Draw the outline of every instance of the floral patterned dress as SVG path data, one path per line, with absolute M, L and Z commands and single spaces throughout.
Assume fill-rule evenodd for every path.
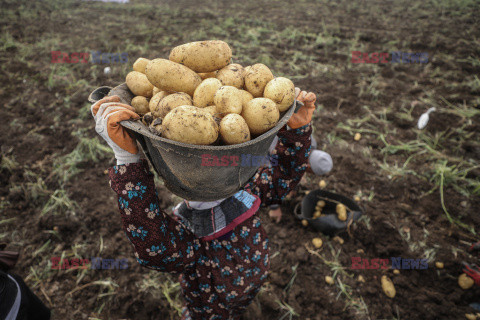
M 269 268 L 268 238 L 261 224 L 261 219 L 255 214 L 236 226 L 232 231 L 218 238 L 206 240 L 197 237 L 180 221 L 160 210 L 152 172 L 149 171 L 147 161 L 143 160 L 141 162 L 115 166 L 109 169 L 110 185 L 117 195 L 124 230 L 134 249 L 137 260 L 142 266 L 160 271 L 179 274 L 183 293 L 190 319 L 238 319 L 257 293 L 267 277 Z M 279 140 L 274 154 L 278 155 L 278 165 L 261 168 L 243 189 L 260 198 L 263 206 L 278 203 L 298 184 L 306 169 L 310 150 L 311 125 L 306 126 L 293 130 L 281 129 L 278 134 Z

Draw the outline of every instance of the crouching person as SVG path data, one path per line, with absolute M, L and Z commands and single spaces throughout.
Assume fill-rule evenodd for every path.
M 315 107 L 313 103 L 307 103 L 288 121 L 302 124 L 294 129 L 285 126 L 279 131 L 276 152 L 280 159 L 277 166 L 261 168 L 243 188 L 230 198 L 209 202 L 183 201 L 175 207 L 173 217 L 164 213 L 160 207 L 155 189 L 153 175 L 150 171 L 146 160 L 141 160 L 136 143 L 118 122 L 138 118 L 132 107 L 121 103 L 117 96 L 103 98 L 92 106 L 92 113 L 96 122 L 96 130 L 107 142 L 115 153 L 117 165 L 109 169 L 110 185 L 117 194 L 123 228 L 134 249 L 137 260 L 142 266 L 164 272 L 178 274 L 186 304 L 181 319 L 239 319 L 244 310 L 254 298 L 267 278 L 269 267 L 269 250 L 268 239 L 257 212 L 261 205 L 269 205 L 280 202 L 299 182 L 306 170 L 310 149 L 311 117 Z

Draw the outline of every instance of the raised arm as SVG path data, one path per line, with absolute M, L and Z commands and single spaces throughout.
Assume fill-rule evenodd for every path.
M 278 132 L 278 142 L 272 156 L 276 161 L 272 161 L 268 167 L 264 167 L 259 170 L 245 188 L 260 197 L 262 201 L 262 205 L 268 205 L 281 203 L 281 200 L 292 190 L 296 187 L 306 170 L 310 151 L 310 136 L 312 130 L 310 124 L 298 128 L 288 130 L 284 127 Z
M 188 265 L 194 261 L 194 253 L 200 246 L 199 241 L 194 239 L 193 235 L 159 208 L 157 196 L 152 175 L 145 160 L 140 160 L 136 143 L 119 123 L 123 120 L 139 118 L 132 107 L 124 104 L 119 103 L 119 98 L 115 96 L 102 99 L 92 106 L 92 111 L 96 124 L 96 130 L 113 150 L 118 164 L 109 170 L 111 188 L 118 194 L 118 202 L 124 229 L 128 238 L 133 245 L 138 262 L 145 267 L 170 272 L 181 272 Z
M 297 186 L 306 170 L 310 152 L 311 138 L 310 138 L 312 130 L 310 122 L 315 108 L 315 94 L 298 90 L 297 100 L 305 104 L 289 119 L 287 124 L 289 128 L 285 127 L 280 130 L 278 134 L 278 142 L 272 156 L 276 157 L 276 161 L 271 161 L 271 165 L 260 169 L 246 186 L 245 188 L 249 190 L 260 197 L 263 205 L 279 204 L 286 195 Z

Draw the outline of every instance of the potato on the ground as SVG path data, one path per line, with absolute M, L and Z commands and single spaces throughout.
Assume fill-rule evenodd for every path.
M 312 240 L 312 244 L 313 244 L 316 249 L 317 247 L 317 249 L 322 247 L 323 243 L 323 242 L 321 238 L 315 238 L 313 239 Z
M 150 100 L 149 105 L 149 107 L 150 111 L 157 110 L 160 102 L 162 99 L 169 95 L 166 91 L 159 91 L 158 93 L 154 94 Z
M 346 221 L 347 219 L 347 211 L 345 205 L 341 204 L 337 204 L 336 209 L 337 216 L 340 221 Z
M 213 117 L 210 113 L 203 111 L 203 109 L 192 106 L 179 106 L 167 114 L 163 120 L 162 125 L 162 136 L 168 139 L 180 142 L 199 145 L 209 145 L 217 140 L 219 131 L 218 126 Z
M 213 71 L 213 72 L 202 73 L 198 73 L 198 74 L 201 78 L 203 80 L 210 78 L 215 78 L 217 73 L 217 71 Z
M 274 77 L 272 73 L 269 68 L 265 65 L 260 63 L 254 65 L 249 68 L 247 73 L 245 73 L 245 88 L 255 97 L 262 97 L 264 92 L 265 87 Z
M 143 73 L 145 73 L 145 68 L 149 61 L 151 60 L 144 58 L 139 58 L 134 62 L 133 66 L 133 70 L 136 71 Z
M 231 113 L 235 113 L 240 114 L 242 111 L 243 106 L 242 105 L 242 97 L 239 89 L 232 86 L 221 86 L 216 92 L 214 96 L 214 103 L 217 108 L 217 112 L 223 114 L 223 115 Z
M 140 72 L 136 71 L 132 71 L 127 74 L 126 79 L 126 83 L 128 87 L 133 94 L 137 96 L 143 96 L 147 98 L 152 97 L 153 87 L 152 83 L 149 82 L 146 75 Z
M 465 290 L 469 289 L 473 286 L 474 282 L 475 281 L 466 274 L 464 273 L 460 275 L 458 279 L 458 283 L 461 288 Z
M 203 80 L 201 84 L 195 89 L 193 96 L 193 105 L 197 107 L 203 108 L 208 106 L 214 104 L 214 98 L 215 94 L 220 87 L 222 87 L 222 83 L 218 79 L 214 78 L 209 78 L 204 80 Z
M 326 182 L 323 180 L 322 179 L 319 183 L 319 187 L 322 189 L 326 187 Z
M 286 111 L 293 103 L 295 99 L 295 87 L 292 81 L 286 78 L 282 77 L 278 77 L 268 82 L 264 90 L 264 97 L 272 100 L 276 103 L 278 108 L 280 112 Z
M 396 294 L 396 291 L 393 282 L 385 275 L 384 274 L 381 278 L 381 282 L 382 288 L 386 296 L 390 298 L 394 298 Z
M 226 42 L 218 40 L 209 40 L 207 41 L 200 41 L 184 44 L 173 48 L 170 54 L 169 59 L 174 62 L 182 64 L 195 71 L 201 73 L 213 72 L 222 68 L 229 64 L 232 56 L 232 50 Z
M 277 123 L 280 115 L 275 103 L 271 100 L 266 98 L 256 98 L 249 101 L 246 105 L 241 114 L 247 123 L 250 130 L 251 134 L 255 135 L 259 135 L 265 132 L 274 127 Z
M 239 144 L 250 140 L 250 132 L 248 126 L 243 117 L 236 113 L 232 113 L 226 115 L 220 122 L 220 134 L 223 141 L 228 145 Z
M 242 89 L 244 85 L 244 71 L 243 67 L 239 64 L 229 64 L 223 68 L 218 71 L 215 78 L 219 79 L 224 86 L 233 86 L 239 89 Z
M 165 59 L 154 59 L 147 64 L 145 71 L 145 73 L 149 81 L 155 86 L 164 91 L 184 92 L 192 96 L 196 88 L 202 81 L 198 74 L 185 66 Z
M 334 283 L 334 279 L 330 276 L 325 276 L 325 282 L 330 285 L 333 285 Z
M 242 106 L 245 107 L 245 106 L 249 101 L 253 99 L 253 98 L 252 94 L 245 90 L 240 90 L 240 91 L 242 98 Z
M 192 105 L 192 98 L 187 94 L 182 92 L 180 93 L 176 93 L 168 95 L 160 100 L 159 104 L 152 110 L 151 109 L 152 113 L 155 117 L 164 118 L 170 111 L 179 106 Z
M 131 106 L 134 108 L 136 113 L 140 115 L 143 115 L 149 112 L 150 111 L 149 107 L 149 103 L 148 99 L 143 96 L 137 96 L 133 98 L 131 102 Z

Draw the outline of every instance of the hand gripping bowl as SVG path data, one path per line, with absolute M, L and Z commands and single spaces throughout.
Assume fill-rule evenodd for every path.
M 291 107 L 285 112 L 281 114 L 277 125 L 265 133 L 245 143 L 227 146 L 195 145 L 178 142 L 163 138 L 150 132 L 148 127 L 140 121 L 122 121 L 121 123 L 139 142 L 146 156 L 158 174 L 163 178 L 165 185 L 171 192 L 184 199 L 196 201 L 211 201 L 229 197 L 242 188 L 255 173 L 262 163 L 256 163 L 242 164 L 242 154 L 246 159 L 250 157 L 265 157 L 271 144 L 279 130 L 286 124 L 300 102 L 294 101 Z M 93 103 L 107 95 L 118 95 L 123 103 L 130 104 L 134 96 L 124 83 L 114 88 L 101 87 L 92 92 L 89 97 L 89 102 Z M 220 159 L 224 156 L 237 156 L 239 160 L 237 166 L 202 166 L 202 155 L 216 156 Z

